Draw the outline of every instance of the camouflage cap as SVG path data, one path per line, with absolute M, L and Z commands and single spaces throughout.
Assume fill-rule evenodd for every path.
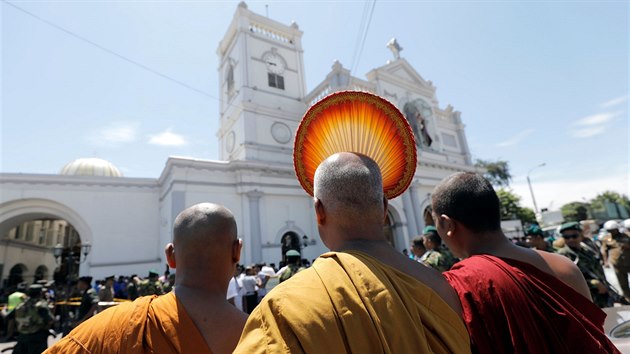
M 581 228 L 579 222 L 572 221 L 574 222 L 567 222 L 562 224 L 559 230 L 560 233 L 567 230 L 576 230 L 581 231 Z
M 543 236 L 543 232 L 538 225 L 531 225 L 526 231 L 526 235 L 534 235 Z
M 435 226 L 431 225 L 427 225 L 423 230 L 423 235 L 430 233 L 436 233 L 437 235 L 437 230 Z
M 285 256 L 290 257 L 300 257 L 300 253 L 298 251 L 294 250 L 290 250 L 285 253 Z
M 149 275 L 147 276 L 152 277 L 158 277 L 159 275 L 159 274 L 156 270 L 152 269 L 150 270 L 149 271 Z

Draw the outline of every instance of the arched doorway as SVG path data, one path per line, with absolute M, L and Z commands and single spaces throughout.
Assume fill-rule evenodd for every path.
M 74 254 L 79 255 L 81 251 L 81 237 L 72 224 L 65 220 L 51 217 L 41 218 L 28 218 L 28 214 L 20 216 L 0 223 L 0 228 L 3 232 L 0 236 L 0 264 L 4 264 L 11 269 L 0 276 L 7 286 L 13 286 L 21 282 L 33 283 L 42 280 L 54 279 L 59 287 L 60 286 L 78 278 L 79 266 L 68 265 L 71 259 L 69 255 Z M 62 256 L 55 258 L 53 250 L 56 244 L 63 248 Z
M 286 252 L 290 250 L 295 250 L 301 253 L 301 247 L 300 238 L 298 234 L 292 231 L 290 231 L 283 234 L 281 238 L 281 251 L 282 253 L 281 258 L 283 263 L 286 263 Z
M 20 263 L 19 263 L 15 265 L 10 269 L 9 274 L 7 281 L 7 287 L 10 287 L 17 286 L 17 284 L 24 282 L 24 276 L 28 269 L 24 264 Z
M 35 282 L 39 281 L 40 280 L 46 280 L 48 277 L 48 267 L 45 266 L 45 265 L 42 265 L 38 266 L 35 272 L 34 278 Z
M 432 215 L 432 207 L 429 205 L 424 209 L 423 216 L 424 225 L 427 226 L 431 225 L 435 227 L 434 222 Z

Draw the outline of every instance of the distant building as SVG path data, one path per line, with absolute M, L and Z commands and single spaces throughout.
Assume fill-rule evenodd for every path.
M 362 90 L 376 93 L 396 104 L 410 122 L 417 139 L 418 161 L 415 177 L 408 191 L 391 201 L 385 233 L 395 248 L 402 251 L 429 221 L 430 192 L 442 178 L 457 171 L 474 171 L 461 116 L 451 105 L 440 108 L 433 83 L 424 79 L 400 54 L 401 47 L 394 41 L 388 45 L 395 56 L 387 63 L 368 72 L 366 80 L 355 77 L 340 62 L 334 62 L 329 74 L 310 93 L 306 90 L 303 59 L 302 32 L 296 23 L 285 25 L 250 11 L 245 3 L 239 3 L 231 23 L 217 49 L 221 95 L 219 139 L 220 161 L 170 157 L 158 178 L 125 178 L 110 162 L 95 160 L 79 160 L 63 168 L 59 175 L 0 173 L 0 277 L 4 280 L 21 278 L 28 282 L 40 274 L 50 279 L 55 269 L 67 269 L 69 251 L 78 254 L 82 244 L 89 242 L 93 247 L 84 262 L 71 267 L 72 273 L 89 274 L 97 278 L 112 274 L 145 274 L 150 268 L 161 269 L 165 262 L 162 248 L 170 241 L 174 217 L 185 208 L 199 202 L 210 201 L 225 205 L 233 211 L 238 223 L 239 235 L 244 241 L 242 262 L 279 262 L 285 248 L 297 248 L 309 261 L 326 251 L 318 236 L 311 199 L 301 188 L 294 174 L 292 160 L 294 134 L 303 114 L 311 104 L 331 93 L 342 90 Z M 63 245 L 65 255 L 56 261 L 52 254 L 52 247 L 57 244 Z

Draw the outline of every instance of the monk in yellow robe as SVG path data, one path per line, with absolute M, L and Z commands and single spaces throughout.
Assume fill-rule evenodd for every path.
M 383 232 L 388 200 L 383 196 L 382 179 L 378 165 L 369 157 L 354 153 L 338 153 L 322 162 L 315 173 L 314 202 L 319 233 L 323 242 L 332 252 L 324 254 L 309 268 L 298 273 L 272 290 L 249 317 L 235 353 L 414 353 L 470 353 L 469 339 L 461 315 L 461 308 L 456 294 L 440 273 L 409 259 L 389 245 Z
M 175 353 L 232 353 L 246 320 L 246 315 L 227 302 L 226 297 L 228 284 L 240 257 L 242 243 L 237 237 L 236 225 L 232 213 L 227 209 L 216 204 L 202 203 L 184 210 L 175 220 L 173 242 L 167 245 L 165 251 L 169 266 L 177 271 L 174 290 L 167 295 L 142 297 L 130 303 L 125 303 L 106 310 L 81 324 L 55 345 L 48 349 L 45 353 L 125 353 L 129 354 L 152 353 L 168 354 Z

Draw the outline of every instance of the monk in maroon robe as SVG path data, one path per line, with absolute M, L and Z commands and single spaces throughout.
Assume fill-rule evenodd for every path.
M 471 338 L 473 353 L 620 353 L 603 332 L 604 313 L 592 303 L 587 285 L 577 266 L 568 259 L 559 255 L 517 246 L 507 239 L 500 228 L 500 209 L 498 197 L 489 182 L 479 175 L 472 173 L 457 173 L 446 178 L 435 189 L 432 195 L 432 214 L 438 233 L 455 256 L 464 259 L 444 274 L 457 293 L 462 304 L 464 320 Z

